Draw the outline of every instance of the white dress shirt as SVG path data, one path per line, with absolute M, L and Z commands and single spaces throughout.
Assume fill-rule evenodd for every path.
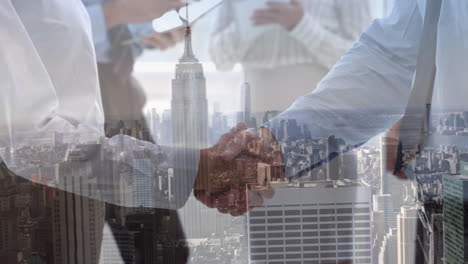
M 138 206 L 176 209 L 183 206 L 191 191 L 196 174 L 199 150 L 166 148 L 123 135 L 107 139 L 104 133 L 104 120 L 89 16 L 81 0 L 13 0 L 0 1 L 0 158 L 12 172 L 23 178 L 81 195 L 125 206 Z M 161 181 L 173 186 L 178 192 L 174 193 L 160 185 L 159 189 L 152 185 L 157 169 L 177 167 L 185 172 L 183 177 L 162 177 Z M 138 197 L 141 190 L 126 183 L 131 180 L 138 182 L 140 187 L 147 191 L 145 203 L 139 204 L 127 197 Z M 185 163 L 172 165 L 171 155 L 183 156 Z M 32 175 L 39 175 L 34 180 Z
M 321 82 L 314 91 L 297 99 L 290 108 L 265 125 L 275 133 L 281 119 L 296 119 L 297 123 L 308 125 L 313 138 L 326 138 L 332 134 L 343 139 L 350 145 L 358 146 L 394 125 L 402 116 L 406 108 L 411 88 L 419 49 L 421 45 L 420 41 L 426 0 L 415 1 L 397 0 L 392 14 L 387 18 L 374 21 L 353 46 L 338 62 Z M 439 21 L 436 60 L 437 70 L 432 105 L 432 115 L 434 119 L 438 113 L 454 111 L 459 112 L 468 110 L 468 90 L 465 86 L 468 82 L 468 55 L 466 43 L 468 43 L 468 1 L 444 1 Z M 468 138 L 460 137 L 457 144 L 468 144 Z

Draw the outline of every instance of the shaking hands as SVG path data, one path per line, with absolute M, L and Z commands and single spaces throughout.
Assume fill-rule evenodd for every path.
M 285 180 L 284 166 L 280 147 L 268 129 L 262 128 L 257 131 L 246 128 L 245 124 L 241 123 L 222 136 L 218 143 L 212 147 L 201 151 L 198 174 L 194 187 L 194 194 L 199 201 L 212 208 L 216 208 L 222 213 L 227 213 L 236 216 L 244 214 L 256 206 L 263 204 L 264 199 L 272 198 L 273 192 L 270 182 L 280 180 Z

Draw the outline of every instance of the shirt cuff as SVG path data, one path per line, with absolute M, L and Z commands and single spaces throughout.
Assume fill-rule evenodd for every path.
M 305 13 L 303 17 L 297 25 L 289 32 L 292 37 L 298 40 L 302 43 L 307 46 L 313 45 L 313 43 L 318 43 L 317 39 L 321 39 L 320 34 L 321 36 L 321 31 L 320 24 L 315 21 L 313 17 L 309 14 Z
M 171 190 L 173 191 L 173 195 L 171 201 L 172 207 L 179 208 L 183 207 L 190 196 L 197 176 L 200 156 L 200 149 L 180 148 L 175 148 L 166 146 L 162 146 L 162 150 L 166 153 L 170 153 L 171 158 L 169 166 L 173 168 L 172 185 Z
M 88 12 L 91 20 L 92 30 L 92 35 L 95 48 L 96 52 L 97 61 L 102 63 L 106 63 L 110 62 L 110 57 L 109 53 L 110 49 L 110 44 L 107 35 L 107 28 L 102 6 L 101 4 L 90 5 L 86 6 Z
M 155 33 L 155 31 L 152 22 L 148 22 L 146 23 L 138 23 L 128 24 L 128 26 L 129 30 L 132 35 L 133 38 L 138 38 Z M 140 41 L 136 41 L 132 46 L 133 56 L 137 57 L 142 54 L 145 48 L 150 48 Z

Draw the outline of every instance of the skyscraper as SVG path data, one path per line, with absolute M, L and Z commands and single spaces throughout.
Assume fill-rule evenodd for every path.
M 251 107 L 251 88 L 249 83 L 244 83 L 241 88 L 241 111 L 240 120 L 237 121 L 244 121 L 248 127 L 252 128 L 256 128 L 257 124 L 256 123 L 256 119 L 252 116 Z
M 388 233 L 384 236 L 382 244 L 379 251 L 378 262 L 375 263 L 384 264 L 392 264 L 397 263 L 397 234 L 396 236 L 397 231 L 396 228 L 391 228 Z
M 152 108 L 150 114 L 150 118 L 151 130 L 150 128 L 153 138 L 155 140 L 159 138 L 160 130 L 160 117 L 158 113 L 157 112 L 156 108 Z
M 443 179 L 444 209 L 443 208 L 444 218 L 444 242 L 445 264 L 468 263 L 468 242 L 466 239 L 468 231 L 468 218 L 467 214 L 468 210 L 468 175 L 445 175 Z M 462 162 L 460 166 L 462 173 L 466 170 L 465 167 L 468 167 L 468 163 Z
M 415 263 L 416 257 L 416 247 L 417 243 L 416 238 L 416 234 L 418 219 L 418 210 L 416 207 L 402 206 L 400 213 L 397 217 L 397 239 L 398 264 L 411 264 Z
M 153 174 L 153 164 L 150 158 L 144 156 L 142 152 L 134 151 L 134 158 L 132 162 L 133 170 L 133 206 L 136 207 L 152 208 L 155 206 L 153 194 L 154 193 Z
M 265 200 L 264 206 L 257 207 L 248 213 L 248 231 L 250 263 L 367 263 L 371 263 L 371 230 L 370 226 L 371 196 L 371 191 L 369 187 L 351 183 L 313 182 L 309 183 L 303 183 L 302 187 L 289 186 L 291 188 L 275 189 L 275 196 L 269 200 Z
M 60 188 L 67 191 L 58 191 L 54 202 L 52 215 L 53 223 L 54 253 L 54 263 L 68 263 L 72 264 L 85 263 L 99 263 L 100 249 L 102 238 L 101 232 L 104 222 L 104 203 L 87 197 L 96 197 L 97 190 L 95 185 L 89 184 L 85 189 L 84 177 L 79 172 L 66 174 L 74 165 L 71 163 L 60 164 L 56 171 L 60 173 L 60 179 L 59 184 Z
M 171 110 L 167 109 L 165 110 L 164 110 L 162 114 L 161 125 L 160 139 L 160 143 L 164 145 L 170 145 L 172 142 L 172 125 L 171 114 Z
M 191 27 L 186 26 L 185 47 L 183 56 L 179 59 L 179 63 L 176 66 L 175 79 L 172 80 L 172 95 L 171 106 L 172 128 L 172 139 L 174 147 L 190 147 L 199 148 L 208 146 L 208 108 L 206 96 L 206 82 L 203 71 L 202 65 L 195 56 L 192 49 L 191 34 Z

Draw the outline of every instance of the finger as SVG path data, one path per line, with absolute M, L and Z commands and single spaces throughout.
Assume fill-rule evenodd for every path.
M 230 213 L 229 204 L 229 200 L 228 193 L 222 193 L 224 194 L 220 194 L 217 199 L 218 203 L 217 203 L 216 207 L 220 213 L 225 214 L 226 214 Z
M 244 144 L 246 145 L 251 142 L 255 140 L 259 140 L 261 139 L 260 135 L 255 131 L 257 130 L 251 129 L 247 129 L 243 131 L 242 130 L 241 135 L 242 135 Z
M 179 42 L 183 40 L 184 40 L 185 33 L 185 29 L 183 28 L 176 28 L 176 29 L 169 31 L 169 33 L 174 40 L 174 41 L 178 43 Z
M 170 45 L 170 47 L 172 47 L 176 45 L 177 43 L 176 39 L 174 38 L 173 33 L 172 34 L 170 30 L 169 32 L 166 32 L 162 34 L 162 36 Z
M 246 126 L 244 122 L 240 122 L 227 133 L 224 134 L 220 139 L 217 144 L 215 144 L 214 148 L 216 149 L 222 147 L 220 148 L 224 148 L 232 138 L 234 138 L 238 132 L 243 130 L 246 129 Z
M 240 122 L 233 128 L 233 132 L 239 132 L 243 130 L 247 129 L 247 127 L 245 123 L 246 122 Z
M 165 38 L 159 33 L 157 33 L 152 36 L 148 37 L 143 40 L 143 44 L 144 43 L 156 49 L 161 50 L 166 50 L 169 46 L 169 44 Z
M 281 2 L 269 1 L 271 2 L 267 2 L 268 7 L 274 12 L 277 13 L 282 13 L 285 9 L 289 8 L 291 4 L 289 3 L 285 3 Z
M 252 19 L 254 25 L 262 25 L 275 24 L 279 24 L 279 20 L 277 16 L 273 15 L 254 15 Z
M 241 187 L 237 188 L 237 194 L 238 194 L 235 206 L 230 208 L 230 214 L 233 216 L 239 216 L 244 214 L 248 211 L 249 207 L 247 205 L 247 196 L 245 188 L 239 188 Z
M 205 205 L 210 208 L 215 208 L 216 206 L 216 198 L 213 196 L 208 195 L 205 191 L 198 191 L 194 194 L 196 198 L 196 199 Z
M 155 41 L 159 42 L 161 46 L 161 50 L 165 50 L 175 45 L 175 42 L 169 34 L 165 34 L 156 34 L 152 37 Z
M 225 160 L 229 161 L 233 159 L 244 150 L 245 150 L 246 142 L 245 143 L 246 138 L 253 137 L 251 134 L 253 132 L 247 132 L 247 129 L 245 123 L 240 123 L 234 128 L 233 128 L 228 141 L 227 138 L 221 144 L 217 146 L 220 152 L 220 156 Z
M 244 149 L 243 143 L 238 139 L 234 139 L 229 142 L 224 150 L 220 155 L 224 160 L 229 161 L 233 160 L 236 156 L 240 154 Z
M 225 147 L 232 138 L 234 138 L 235 134 L 234 133 L 230 131 L 231 132 L 226 133 L 223 135 L 221 137 L 218 141 L 213 147 L 214 150 L 219 150 L 221 148 L 225 148 Z
M 274 21 L 270 20 L 258 19 L 253 21 L 253 25 L 257 26 L 268 25 L 277 25 L 278 23 Z
M 260 20 L 258 19 L 266 20 L 275 21 L 278 15 L 274 12 L 272 10 L 266 9 L 262 9 L 255 11 L 252 17 L 253 20 Z
M 156 49 L 161 49 L 163 48 L 158 41 L 157 41 L 150 37 L 146 38 L 143 38 L 142 41 L 144 44 L 151 48 Z

